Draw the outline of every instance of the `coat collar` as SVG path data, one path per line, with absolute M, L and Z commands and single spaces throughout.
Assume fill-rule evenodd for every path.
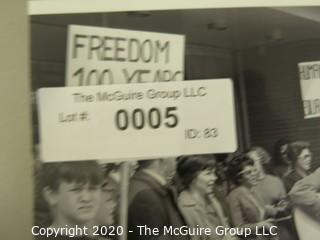
M 159 193 L 160 195 L 165 196 L 168 194 L 168 191 L 167 191 L 165 186 L 162 185 L 153 177 L 145 172 L 140 170 L 133 176 L 132 180 L 135 180 L 140 181 L 145 183 L 152 189 Z
M 151 170 L 147 169 L 143 169 L 142 171 L 147 174 L 151 176 L 151 177 L 157 181 L 163 186 L 164 186 L 168 183 L 166 183 L 166 179 L 164 177 L 157 173 Z
M 185 207 L 189 207 L 196 206 L 197 204 L 197 203 L 192 195 L 189 191 L 185 190 L 181 192 L 179 196 L 179 201 L 181 205 Z

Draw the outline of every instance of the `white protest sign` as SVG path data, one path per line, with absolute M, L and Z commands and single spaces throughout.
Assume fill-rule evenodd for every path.
M 116 159 L 148 158 L 186 154 L 233 152 L 237 149 L 234 104 L 232 80 L 228 79 L 216 79 L 210 80 L 184 81 L 165 83 L 126 84 L 103 86 L 95 86 L 39 89 L 39 111 L 40 134 L 42 145 L 41 153 L 43 161 L 65 161 L 95 159 L 108 159 L 112 161 Z
M 148 32 L 95 27 L 70 25 L 68 31 L 67 56 L 66 85 L 71 86 L 94 85 L 104 85 L 118 83 L 134 83 L 157 82 L 176 81 L 184 79 L 184 36 L 180 35 Z
M 309 118 L 320 117 L 320 61 L 314 61 L 312 62 L 303 62 L 298 64 L 300 76 L 300 81 L 301 91 L 304 109 L 304 117 Z

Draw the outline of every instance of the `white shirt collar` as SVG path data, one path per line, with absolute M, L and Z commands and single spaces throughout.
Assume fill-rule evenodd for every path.
M 149 169 L 143 169 L 142 171 L 146 173 L 147 174 L 152 177 L 163 186 L 167 184 L 167 182 L 165 178 L 159 174 Z

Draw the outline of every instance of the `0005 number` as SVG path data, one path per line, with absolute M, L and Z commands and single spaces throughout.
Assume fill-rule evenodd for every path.
M 178 107 L 166 107 L 163 115 L 163 113 L 160 109 L 156 108 L 152 108 L 145 112 L 142 108 L 137 108 L 130 112 L 124 109 L 121 109 L 116 112 L 115 119 L 115 124 L 117 128 L 122 131 L 127 129 L 130 127 L 139 130 L 143 129 L 146 125 L 153 129 L 157 129 L 162 126 L 162 124 L 169 128 L 173 128 L 177 126 L 179 119 L 176 113 Z

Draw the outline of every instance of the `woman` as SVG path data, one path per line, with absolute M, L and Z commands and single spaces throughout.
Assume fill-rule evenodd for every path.
M 225 236 L 219 236 L 215 234 L 215 227 L 220 226 L 228 227 L 229 225 L 224 213 L 222 206 L 212 194 L 213 187 L 217 178 L 215 174 L 215 159 L 209 155 L 194 155 L 190 156 L 185 156 L 178 159 L 177 173 L 183 187 L 178 199 L 178 203 L 181 211 L 189 227 L 193 228 L 197 226 L 212 228 L 212 233 L 210 236 L 202 235 L 195 235 L 191 236 L 191 240 L 216 239 L 225 239 Z
M 255 194 L 261 201 L 262 204 L 271 206 L 284 201 L 287 197 L 284 185 L 281 179 L 278 177 L 268 174 L 266 171 L 267 166 L 270 166 L 271 158 L 268 152 L 264 148 L 257 146 L 251 148 L 247 151 L 246 156 L 254 162 L 254 165 L 257 171 L 257 184 L 253 188 Z M 276 210 L 282 211 L 285 209 L 277 209 L 273 209 Z
M 297 142 L 292 142 L 288 147 L 288 157 L 291 162 L 292 162 L 293 166 L 293 171 L 288 175 L 284 178 L 284 182 L 287 192 L 289 192 L 295 183 L 305 177 L 310 173 L 311 167 L 312 157 L 312 153 L 310 149 L 310 145 L 308 142 L 300 141 L 295 141 Z
M 265 208 L 267 208 L 269 213 L 274 217 L 279 218 L 287 216 L 288 218 L 291 214 L 291 210 L 289 206 L 289 203 L 284 185 L 282 181 L 279 177 L 271 175 L 266 173 L 265 168 L 270 165 L 271 158 L 268 152 L 262 147 L 257 146 L 251 148 L 246 154 L 247 157 L 252 160 L 257 171 L 257 184 L 252 188 L 252 192 L 254 195 Z M 281 240 L 292 240 L 297 239 L 295 228 L 293 223 L 291 219 L 287 219 L 289 220 L 278 222 L 278 235 Z
M 254 166 L 254 162 L 246 156 L 239 156 L 234 158 L 229 162 L 228 173 L 229 178 L 233 181 L 236 186 L 229 194 L 227 198 L 229 205 L 233 224 L 237 227 L 250 228 L 254 234 L 256 229 L 263 228 L 267 230 L 272 227 L 272 220 L 268 218 L 269 213 L 267 209 L 259 202 L 252 192 L 252 188 L 257 184 L 257 170 Z M 250 238 L 245 239 L 255 239 L 255 235 Z M 261 237 L 260 239 L 264 239 L 262 235 Z M 267 239 L 272 239 L 268 237 Z

